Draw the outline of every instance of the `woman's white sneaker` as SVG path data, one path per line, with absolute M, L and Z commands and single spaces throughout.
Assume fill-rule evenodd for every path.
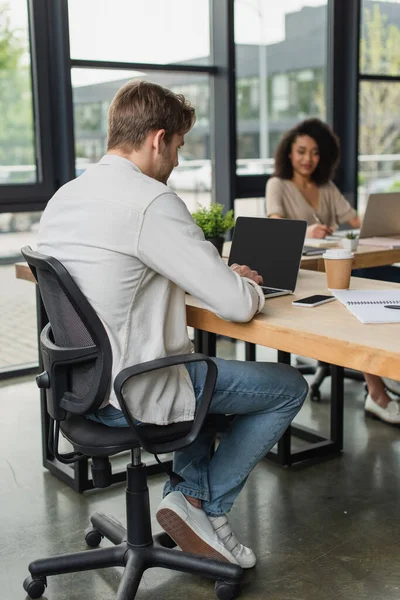
M 232 554 L 242 568 L 246 569 L 254 567 L 256 563 L 256 557 L 253 550 L 239 543 L 230 526 L 227 515 L 222 515 L 218 517 L 208 517 L 219 538 L 222 542 L 227 550 Z
M 371 397 L 369 393 L 366 398 L 364 409 L 367 415 L 369 415 L 391 424 L 396 425 L 400 425 L 400 404 L 395 400 L 391 400 L 385 408 L 377 404 Z
M 398 400 L 399 400 L 400 394 L 400 382 L 396 380 L 391 379 L 382 377 L 382 379 L 387 389 L 392 392 L 398 397 L 393 399 Z

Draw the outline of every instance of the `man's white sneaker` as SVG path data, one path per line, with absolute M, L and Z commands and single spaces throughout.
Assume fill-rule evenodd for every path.
M 386 408 L 384 408 L 378 404 L 373 400 L 369 394 L 368 394 L 366 398 L 364 409 L 367 414 L 373 416 L 386 422 L 395 425 L 400 425 L 400 406 L 398 402 L 392 399 L 388 404 Z
M 223 515 L 218 517 L 208 517 L 219 538 L 223 543 L 226 549 L 230 551 L 241 567 L 246 569 L 254 567 L 256 563 L 256 557 L 253 550 L 239 543 L 230 526 L 227 515 Z
M 158 508 L 156 515 L 157 520 L 161 526 L 183 551 L 189 553 L 206 557 L 212 559 L 238 564 L 238 562 L 220 540 L 205 512 L 201 509 L 195 507 L 188 502 L 183 494 L 177 490 L 168 494 L 162 501 Z

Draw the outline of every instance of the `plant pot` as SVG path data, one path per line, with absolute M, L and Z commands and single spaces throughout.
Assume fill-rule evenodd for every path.
M 207 237 L 207 241 L 211 242 L 216 248 L 220 255 L 221 257 L 222 255 L 223 246 L 225 239 L 224 241 L 224 237 L 220 236 L 216 236 L 218 237 L 208 238 Z
M 347 250 L 356 251 L 358 246 L 358 239 L 353 239 L 343 238 L 341 244 L 342 242 L 342 247 Z

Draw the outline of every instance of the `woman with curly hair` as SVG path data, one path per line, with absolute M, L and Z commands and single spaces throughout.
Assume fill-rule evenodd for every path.
M 302 122 L 286 133 L 279 144 L 275 154 L 275 170 L 273 176 L 268 180 L 266 190 L 267 217 L 306 220 L 308 225 L 306 236 L 312 238 L 324 238 L 329 235 L 341 224 L 346 223 L 355 228 L 360 227 L 360 220 L 355 211 L 331 180 L 340 158 L 339 140 L 330 127 L 318 119 L 312 118 Z M 399 383 L 388 380 L 383 380 L 377 376 L 364 373 L 368 388 L 368 393 L 364 407 L 367 414 L 392 424 L 400 425 L 400 406 L 389 390 L 393 385 L 398 393 Z M 353 270 L 353 276 L 366 277 L 400 283 L 400 268 L 389 266 Z
M 268 181 L 266 191 L 267 217 L 284 218 L 307 220 L 307 238 L 323 238 L 333 232 L 339 224 L 347 223 L 352 227 L 360 227 L 360 220 L 356 213 L 331 180 L 339 160 L 339 142 L 332 130 L 319 119 L 314 118 L 303 121 L 285 134 L 276 151 L 274 175 Z

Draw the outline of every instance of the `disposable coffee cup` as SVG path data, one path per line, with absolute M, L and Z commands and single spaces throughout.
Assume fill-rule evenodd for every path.
M 350 280 L 354 255 L 351 251 L 343 249 L 338 249 L 327 249 L 323 255 L 327 280 L 327 285 L 328 289 L 348 289 L 350 285 Z

